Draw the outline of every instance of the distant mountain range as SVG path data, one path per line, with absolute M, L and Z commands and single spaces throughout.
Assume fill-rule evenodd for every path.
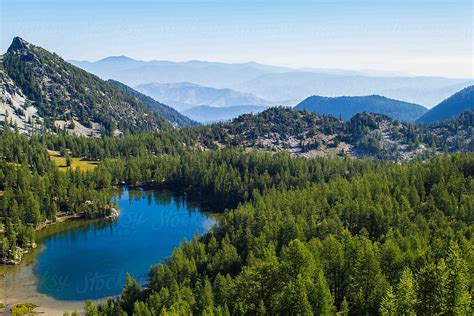
M 427 111 L 425 107 L 415 104 L 392 99 L 376 95 L 369 96 L 343 97 L 331 97 L 311 96 L 300 103 L 294 108 L 301 110 L 305 109 L 312 112 L 320 114 L 328 114 L 338 118 L 340 117 L 344 120 L 348 120 L 357 113 L 366 112 L 383 114 L 400 121 L 409 122 L 413 122 Z
M 167 105 L 161 103 L 148 96 L 141 93 L 135 90 L 130 87 L 119 82 L 114 80 L 108 80 L 108 82 L 116 86 L 120 89 L 136 99 L 149 108 L 158 114 L 163 118 L 167 120 L 173 124 L 178 127 L 182 127 L 198 125 L 198 123 L 192 120 L 186 116 L 180 113 L 173 108 Z
M 358 96 L 370 95 L 374 94 L 431 107 L 453 93 L 473 83 L 473 80 L 459 79 L 452 79 L 437 77 L 402 77 L 326 74 L 294 71 L 294 72 L 267 74 L 243 83 L 233 88 L 255 94 L 265 98 L 271 96 L 276 99 L 296 99 L 310 95 L 321 95 L 334 97 L 347 95 Z
M 22 131 L 34 131 L 66 129 L 71 132 L 87 136 L 116 135 L 173 129 L 173 125 L 179 127 L 196 125 L 197 123 L 167 106 L 117 81 L 105 81 L 66 62 L 58 56 L 17 37 L 13 41 L 7 52 L 0 59 L 0 119 Z M 299 123 L 301 118 L 314 118 L 324 123 L 321 132 L 334 136 L 334 121 L 340 126 L 340 140 L 345 141 L 345 124 L 336 120 L 339 115 L 346 119 L 355 113 L 361 118 L 373 117 L 378 122 L 385 122 L 389 116 L 402 121 L 412 121 L 426 110 L 421 106 L 379 96 L 359 97 L 310 97 L 296 107 L 333 115 L 337 118 L 315 116 L 305 112 L 283 108 L 268 110 L 256 115 L 246 114 L 226 125 L 218 125 L 218 135 L 213 130 L 209 136 L 229 134 L 231 144 L 244 134 L 250 136 L 248 146 L 255 146 L 255 137 L 260 138 L 263 146 L 268 146 L 266 133 L 272 130 L 272 146 L 281 147 L 279 133 L 272 125 L 278 123 L 283 132 L 286 128 L 285 120 L 290 118 L 296 133 Z M 426 134 L 431 146 L 448 142 L 453 148 L 457 145 L 452 142 L 452 136 L 461 137 L 468 148 L 472 145 L 469 140 L 473 111 L 473 86 L 469 86 L 448 98 L 417 121 L 423 123 L 455 118 L 463 127 L 454 134 L 452 124 L 420 127 L 420 132 Z M 209 102 L 219 105 L 248 100 L 258 103 L 266 100 L 226 89 L 217 89 L 189 84 L 166 85 L 166 87 L 180 90 L 183 86 L 191 91 L 207 91 L 199 93 L 199 98 L 190 91 L 187 95 L 186 102 Z M 213 107 L 206 104 L 185 112 L 200 121 L 226 120 L 241 113 L 262 111 L 264 107 L 250 104 L 227 107 Z M 286 144 L 305 151 L 318 145 L 312 137 L 316 127 L 313 121 L 304 135 L 290 135 Z M 391 133 L 384 125 L 379 128 L 384 132 L 376 137 L 392 137 L 389 142 L 392 149 L 401 146 L 416 147 L 416 139 L 408 145 L 385 133 Z M 256 128 L 251 132 L 238 122 L 251 122 L 257 126 L 265 126 L 265 129 Z M 360 117 L 358 112 L 381 112 Z M 431 133 L 440 139 L 434 145 Z M 265 70 L 264 66 L 252 65 L 256 69 Z M 403 133 L 409 125 L 402 125 Z M 196 68 L 202 62 L 193 62 Z
M 206 86 L 210 86 L 218 88 L 231 88 L 235 85 L 267 73 L 275 73 L 289 71 L 288 68 L 269 66 L 251 62 L 250 63 L 234 64 L 193 60 L 185 62 L 159 61 L 143 61 L 135 60 L 125 56 L 111 56 L 95 62 L 69 60 L 71 63 L 97 75 L 105 79 L 115 79 L 128 85 L 133 86 L 152 82 L 161 83 L 190 82 Z
M 216 107 L 226 107 L 240 105 L 254 105 L 263 106 L 270 105 L 271 102 L 247 93 L 243 93 L 229 89 L 220 89 L 198 85 L 197 84 L 182 82 L 184 83 L 167 83 L 163 84 L 157 83 L 151 83 L 139 85 L 135 87 L 136 90 L 153 98 L 154 99 L 169 105 L 180 111 L 186 110 L 196 106 L 206 105 Z
M 186 110 L 181 113 L 196 121 L 203 123 L 209 123 L 219 121 L 226 121 L 237 117 L 243 114 L 247 114 L 251 113 L 255 114 L 264 111 L 267 107 L 263 106 L 251 105 L 241 105 L 226 107 L 216 107 L 203 105 L 201 106 L 197 106 Z
M 412 103 L 420 104 L 429 108 L 437 104 L 458 90 L 473 84 L 473 79 L 455 79 L 439 77 L 418 77 L 402 75 L 327 69 L 308 69 L 300 70 L 259 64 L 252 62 L 248 63 L 234 64 L 200 61 L 177 62 L 165 61 L 139 61 L 123 56 L 105 58 L 96 62 L 78 61 L 69 61 L 74 64 L 105 79 L 114 79 L 131 86 L 135 86 L 152 82 L 159 83 L 190 82 L 204 86 L 216 88 L 227 88 L 246 93 L 250 93 L 260 98 L 274 102 L 281 100 L 296 100 L 293 105 L 304 99 L 309 95 L 322 95 L 334 97 L 344 95 L 360 96 L 375 94 Z
M 420 123 L 426 124 L 438 121 L 442 121 L 449 120 L 458 116 L 463 112 L 467 110 L 474 110 L 474 86 L 470 86 L 451 96 L 427 112 L 416 121 Z

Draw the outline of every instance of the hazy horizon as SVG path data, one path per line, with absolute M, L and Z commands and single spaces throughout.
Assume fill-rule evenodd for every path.
M 230 63 L 254 62 L 297 69 L 309 68 L 338 69 L 360 71 L 369 70 L 422 76 L 438 76 L 454 78 L 473 78 L 472 7 L 471 1 L 360 1 L 341 1 L 336 3 L 324 1 L 225 1 L 139 1 L 96 1 L 84 0 L 64 3 L 58 0 L 42 1 L 22 0 L 18 1 L 2 0 L 0 4 L 2 23 L 2 35 L 1 50 L 5 52 L 14 36 L 19 36 L 30 42 L 55 52 L 67 60 L 79 60 L 94 61 L 110 56 L 126 56 L 139 60 L 167 60 L 177 62 L 196 60 Z
M 431 75 L 417 74 L 387 69 L 374 69 L 364 68 L 358 69 L 326 67 L 296 67 L 278 64 L 272 64 L 264 62 L 260 62 L 253 60 L 232 62 L 234 61 L 207 60 L 195 59 L 178 60 L 160 59 L 142 59 L 131 56 L 123 55 L 110 55 L 93 60 L 79 59 L 71 58 L 66 60 L 69 61 L 95 63 L 111 58 L 126 58 L 141 62 L 164 62 L 181 63 L 196 62 L 211 63 L 236 64 L 245 64 L 256 63 L 260 65 L 287 68 L 290 70 L 299 71 L 308 71 L 308 72 L 321 70 L 334 71 L 338 71 L 359 72 L 362 74 L 367 75 L 371 72 L 377 73 L 377 75 L 397 76 L 418 77 L 443 77 L 453 79 L 464 79 L 469 80 L 474 79 L 474 76 L 468 77 L 457 77 L 438 75 Z

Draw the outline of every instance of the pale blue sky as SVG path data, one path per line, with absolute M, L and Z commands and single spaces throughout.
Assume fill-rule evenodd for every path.
M 245 0 L 209 1 L 93 1 L 88 0 L 64 1 L 44 1 L 0 0 L 1 22 L 1 52 L 5 51 L 13 36 L 20 36 L 31 42 L 57 53 L 67 59 L 95 60 L 112 55 L 125 55 L 138 59 L 148 60 L 152 59 L 182 61 L 193 59 L 230 62 L 256 61 L 263 63 L 299 67 L 314 67 L 356 69 L 371 69 L 455 77 L 473 77 L 473 1 L 380 1 L 249 1 Z

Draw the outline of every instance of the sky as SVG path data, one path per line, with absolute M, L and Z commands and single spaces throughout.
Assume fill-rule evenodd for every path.
M 192 1 L 170 0 L 141 1 L 79 0 L 62 1 L 16 0 L 0 0 L 1 51 L 5 52 L 14 36 L 19 36 L 30 42 L 55 52 L 66 59 L 94 61 L 109 56 L 125 55 L 139 60 L 170 60 L 175 61 L 200 60 L 230 62 L 255 62 L 299 68 L 332 68 L 358 70 L 366 69 L 424 75 L 470 78 L 474 77 L 473 0 L 438 1 L 434 0 L 362 1 L 302 1 L 254 0 Z

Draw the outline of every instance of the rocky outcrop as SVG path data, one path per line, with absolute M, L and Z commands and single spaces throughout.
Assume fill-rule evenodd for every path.
M 16 265 L 20 263 L 24 255 L 24 254 L 28 253 L 31 249 L 37 248 L 35 243 L 30 243 L 27 248 L 23 248 L 17 247 L 16 246 L 14 250 L 9 250 L 4 253 L 0 257 L 0 264 L 7 265 Z
M 105 219 L 112 220 L 117 220 L 119 216 L 119 210 L 112 207 L 109 215 L 106 216 Z

